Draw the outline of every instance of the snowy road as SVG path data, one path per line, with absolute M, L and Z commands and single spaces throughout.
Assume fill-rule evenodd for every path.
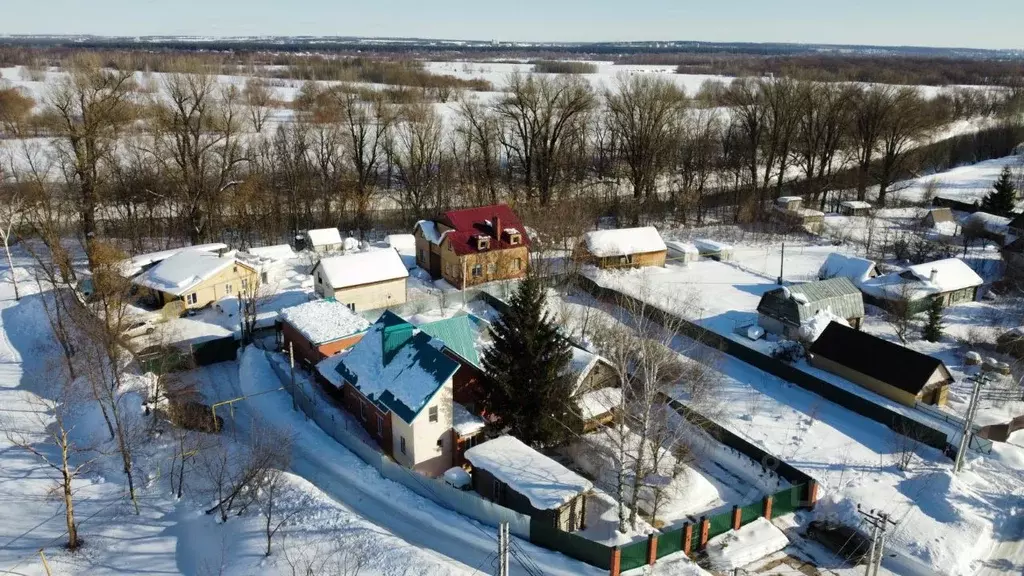
M 285 391 L 261 395 L 236 404 L 234 419 L 241 432 L 245 432 L 254 415 L 291 434 L 293 448 L 291 470 L 314 484 L 335 500 L 411 544 L 464 564 L 468 571 L 490 572 L 493 555 L 497 547 L 496 531 L 420 497 L 399 484 L 383 478 L 372 468 L 332 439 L 314 424 L 292 410 L 292 402 Z M 223 399 L 253 394 L 280 387 L 268 363 L 264 366 L 268 379 L 240 382 L 237 363 L 226 363 L 207 367 L 208 379 Z M 554 576 L 597 575 L 606 572 L 517 539 L 519 550 L 545 574 Z M 528 574 L 513 559 L 513 574 Z

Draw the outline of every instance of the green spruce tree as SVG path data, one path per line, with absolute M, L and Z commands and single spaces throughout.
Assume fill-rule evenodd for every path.
M 573 425 L 569 383 L 567 374 L 571 355 L 570 345 L 546 310 L 545 290 L 536 278 L 529 276 L 521 282 L 508 307 L 491 329 L 493 344 L 483 353 L 482 363 L 488 378 L 483 401 L 485 410 L 496 418 L 499 427 L 528 444 L 542 446 L 555 444 L 565 439 Z
M 1016 192 L 1014 183 L 1009 166 L 1004 166 L 999 178 L 993 185 L 993 192 L 989 193 L 982 201 L 982 211 L 1003 216 L 1010 214 L 1015 207 L 1016 197 Z
M 931 300 L 927 313 L 927 321 L 923 329 L 923 338 L 928 341 L 932 342 L 936 342 L 940 340 L 942 336 L 944 327 L 942 322 L 943 310 L 943 304 L 941 298 L 936 297 Z

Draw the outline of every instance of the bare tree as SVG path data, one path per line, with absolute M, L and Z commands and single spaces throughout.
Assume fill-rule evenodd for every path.
M 904 344 L 908 343 L 908 336 L 911 332 L 911 325 L 914 314 L 913 309 L 913 299 L 915 291 L 910 282 L 902 282 L 893 298 L 885 301 L 885 320 L 893 329 L 900 342 Z
M 463 180 L 470 190 L 473 204 L 496 204 L 498 200 L 500 171 L 499 146 L 500 123 L 495 114 L 476 100 L 467 95 L 461 98 L 457 109 L 459 121 L 454 128 L 459 142 L 460 161 L 463 168 Z
M 906 166 L 910 152 L 934 131 L 941 124 L 942 119 L 921 96 L 917 88 L 901 87 L 893 93 L 887 103 L 889 112 L 881 130 L 880 156 L 876 179 L 879 185 L 878 204 L 884 207 L 890 187 Z
M 440 209 L 439 195 L 441 184 L 440 179 L 443 151 L 443 124 L 440 116 L 428 105 L 419 104 L 406 107 L 393 125 L 393 137 L 388 142 L 388 153 L 394 165 L 399 189 L 398 198 L 399 204 L 414 218 L 420 218 Z
M 341 546 L 336 538 L 323 538 L 307 543 L 296 542 L 294 538 L 290 539 L 286 538 L 282 544 L 284 562 L 287 566 L 291 576 L 318 576 L 324 574 L 329 574 L 339 576 L 357 576 L 367 565 L 367 560 L 363 554 L 346 549 Z
M 204 512 L 208 514 L 218 513 L 222 522 L 226 522 L 231 511 L 241 515 L 252 505 L 258 502 L 259 489 L 271 470 L 281 469 L 287 466 L 290 444 L 288 440 L 272 432 L 270 427 L 256 420 L 252 425 L 248 443 L 240 450 L 236 450 L 230 441 L 222 438 L 220 442 L 202 451 L 198 459 L 200 473 L 215 504 Z
M 6 438 L 15 446 L 31 453 L 55 473 L 56 489 L 61 496 L 65 512 L 65 519 L 69 550 L 74 551 L 78 549 L 80 542 L 75 516 L 75 495 L 74 482 L 100 454 L 93 447 L 79 443 L 72 434 L 73 426 L 70 419 L 80 401 L 78 393 L 69 381 L 65 381 L 59 387 L 53 400 L 34 395 L 26 395 L 26 401 L 33 409 L 32 425 L 46 431 L 43 442 L 35 441 L 36 431 L 26 431 L 8 421 L 4 423 Z
M 10 243 L 15 227 L 21 224 L 27 209 L 27 196 L 22 188 L 6 181 L 3 168 L 0 166 L 0 241 L 2 241 L 14 290 L 15 300 L 20 300 L 18 280 L 11 253 Z
M 822 194 L 830 185 L 837 154 L 841 151 L 849 125 L 850 109 L 853 93 L 849 88 L 831 83 L 804 82 L 797 84 L 797 91 L 800 95 L 797 101 L 800 107 L 798 123 L 793 148 L 796 163 L 803 173 L 805 181 L 811 186 L 812 202 L 820 200 L 820 208 L 824 210 L 825 198 Z
M 890 432 L 888 443 L 892 454 L 893 462 L 900 471 L 909 471 L 919 448 L 922 444 L 920 434 L 907 421 L 900 421 Z
M 240 327 L 243 343 L 252 343 L 258 324 L 258 315 L 261 309 L 276 293 L 275 287 L 264 283 L 259 275 L 243 279 L 240 288 L 236 294 L 238 302 L 240 321 Z
M 261 133 L 272 111 L 271 107 L 275 99 L 273 90 L 264 79 L 252 77 L 247 80 L 242 94 L 244 99 L 250 124 L 255 132 Z
M 379 184 L 381 167 L 385 154 L 384 146 L 387 135 L 395 116 L 391 106 L 386 103 L 382 95 L 374 93 L 374 97 L 369 103 L 363 102 L 358 94 L 348 91 L 336 94 L 341 115 L 342 130 L 345 140 L 344 148 L 348 172 L 354 197 L 357 225 L 361 233 L 365 233 L 370 224 L 369 213 L 371 202 Z

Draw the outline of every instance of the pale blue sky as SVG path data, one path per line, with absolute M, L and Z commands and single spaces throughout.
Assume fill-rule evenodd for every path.
M 196 35 L 301 35 L 408 36 L 461 39 L 543 41 L 648 40 L 683 40 L 951 46 L 1024 49 L 1024 35 L 1019 30 L 1024 17 L 1024 0 L 842 0 L 518 0 L 502 3 L 474 0 L 243 0 L 0 0 L 0 34 Z

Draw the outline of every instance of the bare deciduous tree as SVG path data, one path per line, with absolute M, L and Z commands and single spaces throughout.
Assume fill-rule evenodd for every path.
M 271 107 L 274 102 L 274 92 L 264 79 L 254 77 L 247 79 L 243 93 L 249 121 L 254 131 L 261 134 L 272 111 Z

